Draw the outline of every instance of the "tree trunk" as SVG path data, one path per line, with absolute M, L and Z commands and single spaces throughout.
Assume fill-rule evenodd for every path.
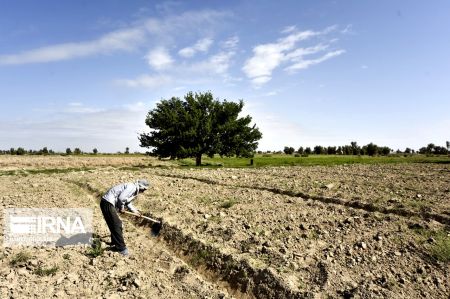
M 201 154 L 197 154 L 196 157 L 196 166 L 200 166 L 201 164 L 201 157 L 202 155 Z

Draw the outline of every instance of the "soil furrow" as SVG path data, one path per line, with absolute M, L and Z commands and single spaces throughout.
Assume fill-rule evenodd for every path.
M 270 269 L 257 269 L 253 267 L 244 259 L 238 259 L 229 254 L 223 253 L 217 248 L 193 237 L 192 234 L 186 234 L 179 228 L 172 224 L 165 223 L 158 239 L 163 241 L 167 250 L 186 262 L 195 269 L 204 279 L 216 284 L 220 280 L 227 290 L 237 298 L 311 298 L 312 293 L 295 291 L 285 284 L 282 278 Z M 90 184 L 72 180 L 67 180 L 67 182 L 72 183 L 82 188 L 98 198 L 102 192 L 94 188 Z M 156 217 L 153 215 L 146 213 L 147 216 Z M 140 224 L 145 226 L 145 221 Z
M 264 187 L 236 184 L 232 185 L 218 182 L 213 180 L 202 178 L 193 177 L 181 175 L 165 174 L 159 174 L 157 176 L 189 180 L 188 179 L 199 181 L 203 183 L 228 187 L 234 187 L 271 192 L 275 194 L 286 195 L 292 197 L 303 199 L 308 199 L 318 201 L 327 204 L 334 204 L 344 206 L 369 212 L 378 212 L 384 214 L 391 214 L 403 217 L 417 217 L 426 220 L 431 219 L 446 225 L 450 225 L 450 217 L 439 214 L 424 211 L 422 212 L 417 212 L 402 208 L 390 208 L 373 205 L 373 204 L 355 200 L 350 200 L 334 197 L 329 197 L 314 195 L 310 195 L 302 192 L 285 190 L 277 188 Z

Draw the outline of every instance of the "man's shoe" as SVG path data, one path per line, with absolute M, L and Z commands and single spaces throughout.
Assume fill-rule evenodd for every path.
M 121 255 L 125 256 L 129 256 L 129 253 L 127 248 L 126 248 L 118 253 L 122 254 Z

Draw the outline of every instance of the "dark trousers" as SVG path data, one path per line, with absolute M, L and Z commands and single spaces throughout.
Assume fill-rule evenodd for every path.
M 100 205 L 101 210 L 105 220 L 107 224 L 111 234 L 111 245 L 115 246 L 117 250 L 121 251 L 125 249 L 126 247 L 123 236 L 122 227 L 122 222 L 118 216 L 117 212 L 114 206 L 106 200 L 102 199 Z

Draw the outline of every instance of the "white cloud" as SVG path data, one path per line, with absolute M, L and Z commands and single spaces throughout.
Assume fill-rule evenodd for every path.
M 239 42 L 239 37 L 237 36 L 233 36 L 223 42 L 222 43 L 222 47 L 226 49 L 235 49 L 237 46 Z
M 327 49 L 330 46 L 322 43 L 312 47 L 297 47 L 297 43 L 311 38 L 317 36 L 327 34 L 337 29 L 336 25 L 325 28 L 323 31 L 312 31 L 310 30 L 298 32 L 294 25 L 284 29 L 282 33 L 288 33 L 288 35 L 277 40 L 277 42 L 258 45 L 253 48 L 253 56 L 246 61 L 242 69 L 248 78 L 251 80 L 255 87 L 261 86 L 271 80 L 273 71 L 283 63 L 294 62 L 294 64 L 285 69 L 292 70 L 306 68 L 342 54 L 343 50 L 330 52 L 319 58 L 308 60 L 304 60 L 304 56 L 318 53 Z
M 131 151 L 146 151 L 139 147 L 138 134 L 149 130 L 145 123 L 145 118 L 148 111 L 153 108 L 154 103 L 135 102 L 107 109 L 81 105 L 86 111 L 74 111 L 72 105 L 46 112 L 46 117 L 40 117 L 33 119 L 10 121 L 0 121 L 0 148 L 21 146 L 27 148 L 38 149 L 46 146 L 55 150 L 63 151 L 68 147 L 78 147 L 85 151 L 91 151 L 94 147 L 101 151 L 111 152 L 124 151 L 126 147 L 130 147 Z
M 325 50 L 330 46 L 322 44 L 318 44 L 318 45 L 311 47 L 303 48 L 299 48 L 290 52 L 285 55 L 285 59 L 288 60 L 297 61 L 302 60 L 304 56 L 318 53 Z
M 187 58 L 194 56 L 197 52 L 207 52 L 212 44 L 213 44 L 213 40 L 209 38 L 205 38 L 198 40 L 192 47 L 186 47 L 182 49 L 178 52 L 180 56 Z
M 136 46 L 144 41 L 145 33 L 143 28 L 132 28 L 128 29 L 120 30 L 106 34 L 98 39 L 92 41 L 73 43 L 66 43 L 43 47 L 10 55 L 0 55 L 0 65 L 8 65 L 34 63 L 40 63 L 65 60 L 79 57 L 83 57 L 101 53 L 107 53 L 115 51 L 129 51 L 135 48 Z
M 169 83 L 170 81 L 171 83 L 171 79 L 169 76 L 163 75 L 155 75 L 153 76 L 144 74 L 134 79 L 122 79 L 116 80 L 116 84 L 129 87 L 133 87 L 156 88 Z
M 284 69 L 290 71 L 294 71 L 304 69 L 306 69 L 311 66 L 314 65 L 318 64 L 334 57 L 336 57 L 346 52 L 344 51 L 346 50 L 336 50 L 338 51 L 329 52 L 322 56 L 316 59 L 305 60 L 301 60 L 298 62 Z
M 340 31 L 343 34 L 354 34 L 353 28 L 352 24 L 348 24 L 350 25 L 347 25 L 344 29 Z
M 120 51 L 131 51 L 151 42 L 158 41 L 158 43 L 168 43 L 176 39 L 176 35 L 187 30 L 196 31 L 200 34 L 205 34 L 211 31 L 215 24 L 222 22 L 224 18 L 230 16 L 230 12 L 210 10 L 203 10 L 201 11 L 192 11 L 173 16 L 169 16 L 164 19 L 149 18 L 131 25 L 125 28 L 107 33 L 96 39 L 85 41 L 79 41 L 50 45 L 7 55 L 0 55 L 0 65 L 13 65 L 33 63 L 42 63 L 60 61 L 101 54 L 105 54 Z M 208 48 L 210 40 L 204 40 L 197 45 L 200 50 Z
M 235 53 L 234 51 L 223 51 L 211 56 L 206 60 L 191 64 L 186 66 L 184 70 L 180 69 L 181 72 L 185 71 L 189 73 L 201 73 L 207 75 L 215 74 L 218 75 L 225 75 L 228 70 L 231 63 L 231 60 Z
M 288 26 L 284 28 L 281 32 L 282 33 L 290 33 L 296 30 L 296 26 L 294 25 L 292 26 Z
M 80 114 L 84 114 L 95 113 L 103 111 L 103 109 L 92 107 L 88 107 L 83 104 L 84 103 L 78 102 L 72 102 L 68 104 L 68 106 L 63 109 L 62 108 L 62 112 L 67 113 Z
M 195 50 L 194 49 L 190 47 L 185 47 L 187 48 L 182 48 L 184 49 L 179 50 L 178 54 L 183 57 L 187 57 L 186 58 L 194 56 L 195 52 Z
M 174 61 L 166 49 L 162 47 L 159 47 L 154 49 L 150 50 L 146 57 L 148 64 L 152 67 L 157 70 L 161 70 L 171 66 Z

